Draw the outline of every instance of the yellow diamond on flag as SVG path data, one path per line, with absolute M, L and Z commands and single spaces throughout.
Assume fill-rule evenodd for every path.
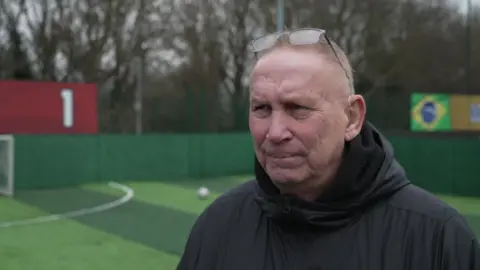
M 414 120 L 424 128 L 428 130 L 434 130 L 438 123 L 447 113 L 447 109 L 432 96 L 425 96 L 414 108 L 412 112 Z
M 451 130 L 450 101 L 450 96 L 447 94 L 432 94 L 412 93 L 411 98 L 411 107 L 410 127 L 412 131 L 447 131 Z

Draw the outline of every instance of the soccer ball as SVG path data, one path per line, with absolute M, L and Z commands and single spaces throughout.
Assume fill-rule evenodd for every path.
M 209 189 L 205 187 L 200 187 L 197 191 L 197 195 L 200 199 L 204 199 L 208 197 L 209 193 Z

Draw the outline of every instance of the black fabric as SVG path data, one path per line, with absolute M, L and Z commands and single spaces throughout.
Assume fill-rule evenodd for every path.
M 312 204 L 291 196 L 282 196 L 274 186 L 265 172 L 257 162 L 255 168 L 256 179 L 243 184 L 221 196 L 201 214 L 193 227 L 178 265 L 177 270 L 211 270 L 215 269 L 242 270 L 290 270 L 294 269 L 347 270 L 367 269 L 372 270 L 422 270 L 426 269 L 459 270 L 480 270 L 480 249 L 476 237 L 460 214 L 433 195 L 409 182 L 402 167 L 395 159 L 391 145 L 373 126 L 367 123 L 358 137 L 348 144 L 344 154 L 344 160 L 332 185 Z

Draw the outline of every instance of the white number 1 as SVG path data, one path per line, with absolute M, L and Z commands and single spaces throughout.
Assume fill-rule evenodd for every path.
M 63 126 L 67 128 L 69 128 L 73 127 L 74 117 L 74 111 L 73 94 L 73 90 L 69 89 L 62 89 L 60 94 L 62 99 L 63 109 Z

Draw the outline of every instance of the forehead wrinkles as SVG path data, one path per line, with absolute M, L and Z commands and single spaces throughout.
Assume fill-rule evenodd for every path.
M 273 72 L 267 72 L 256 74 L 252 79 L 252 90 L 278 90 L 286 93 L 294 91 L 305 90 L 312 90 L 315 88 L 312 84 L 314 80 L 315 75 L 314 73 L 310 73 L 292 72 L 288 74 L 277 73 Z
M 295 50 L 291 48 L 278 48 L 259 59 L 252 71 L 251 84 L 251 91 L 258 89 L 259 91 L 272 90 L 279 90 L 287 92 L 294 90 L 304 90 L 304 93 L 313 91 L 318 92 L 322 97 L 326 97 L 330 91 L 337 87 L 338 75 L 333 65 L 326 59 L 324 55 L 312 50 Z

